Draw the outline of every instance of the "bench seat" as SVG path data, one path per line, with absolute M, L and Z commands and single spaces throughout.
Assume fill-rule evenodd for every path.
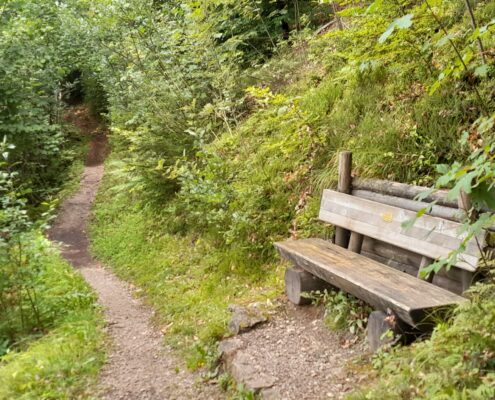
M 282 257 L 286 258 L 315 276 L 363 300 L 382 311 L 392 310 L 399 318 L 413 327 L 420 328 L 422 324 L 427 322 L 434 311 L 438 311 L 466 300 L 464 298 L 446 290 L 341 247 L 320 239 L 304 239 L 300 240 L 290 240 L 274 244 Z

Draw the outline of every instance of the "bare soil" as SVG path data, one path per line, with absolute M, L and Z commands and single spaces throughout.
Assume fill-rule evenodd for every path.
M 77 268 L 98 295 L 99 301 L 104 308 L 110 342 L 108 360 L 101 375 L 97 394 L 103 399 L 137 399 L 144 400 L 167 399 L 217 399 L 225 397 L 218 387 L 202 382 L 200 376 L 185 369 L 182 363 L 174 355 L 172 349 L 163 345 L 162 334 L 152 323 L 153 312 L 134 296 L 129 286 L 103 267 L 97 260 L 93 259 L 89 252 L 88 223 L 91 213 L 91 208 L 104 172 L 103 164 L 107 151 L 106 137 L 99 125 L 84 108 L 77 108 L 71 111 L 67 119 L 79 128 L 83 134 L 93 135 L 90 146 L 79 190 L 62 204 L 57 218 L 48 234 L 51 240 L 60 243 L 63 256 Z
M 367 346 L 363 340 L 349 333 L 338 333 L 330 331 L 323 323 L 323 309 L 312 306 L 298 307 L 286 300 L 266 324 L 258 325 L 255 329 L 223 341 L 220 347 L 224 350 L 223 359 L 227 369 L 236 379 L 252 389 L 259 391 L 264 399 L 277 400 L 296 400 L 341 399 L 370 379 L 367 370 L 362 368 L 363 356 L 367 354 Z

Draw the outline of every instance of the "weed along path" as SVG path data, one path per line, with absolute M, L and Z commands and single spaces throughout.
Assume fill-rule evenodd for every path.
M 104 172 L 103 164 L 107 150 L 105 134 L 98 132 L 98 125 L 92 124 L 87 113 L 82 113 L 73 123 L 85 133 L 93 136 L 79 190 L 62 204 L 58 217 L 49 232 L 50 239 L 61 244 L 63 256 L 78 269 L 97 294 L 105 312 L 109 335 L 111 340 L 107 363 L 103 370 L 100 378 L 98 394 L 103 399 L 149 400 L 162 399 L 217 399 L 222 397 L 219 388 L 199 383 L 199 376 L 184 369 L 180 361 L 173 355 L 172 350 L 163 345 L 161 334 L 151 323 L 153 312 L 134 297 L 129 287 L 91 257 L 89 250 L 89 241 L 87 230 L 92 205 Z M 89 120 L 86 124 L 84 119 Z

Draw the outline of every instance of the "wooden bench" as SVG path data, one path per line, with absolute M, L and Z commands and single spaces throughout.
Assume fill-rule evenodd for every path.
M 417 271 L 415 276 L 379 262 L 361 254 L 365 238 L 385 244 L 398 252 L 419 256 L 418 272 L 437 259 L 446 257 L 454 250 L 458 249 L 464 238 L 459 232 L 460 222 L 425 214 L 416 219 L 417 212 L 411 210 L 337 191 L 325 190 L 322 197 L 319 219 L 337 227 L 336 241 L 340 246 L 321 239 L 290 240 L 274 244 L 281 256 L 291 261 L 296 267 L 286 272 L 286 293 L 294 303 L 303 303 L 302 291 L 313 290 L 324 282 L 341 289 L 367 302 L 379 311 L 372 316 L 381 320 L 372 322 L 383 328 L 370 337 L 373 350 L 381 343 L 379 336 L 386 327 L 383 321 L 392 315 L 401 322 L 422 331 L 431 327 L 432 314 L 465 300 L 461 296 L 431 283 L 433 275 L 425 282 Z M 466 242 L 464 250 L 453 269 L 461 272 L 465 287 L 476 269 L 485 241 L 485 234 L 481 235 Z M 341 162 L 339 174 L 341 179 L 345 167 L 350 183 L 350 163 Z M 414 225 L 406 227 L 404 223 L 416 218 Z M 351 193 L 350 184 L 344 190 Z

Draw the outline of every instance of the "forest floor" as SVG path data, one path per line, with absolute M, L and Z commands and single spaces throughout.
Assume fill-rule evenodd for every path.
M 130 286 L 119 279 L 92 257 L 89 252 L 88 224 L 91 213 L 91 208 L 104 172 L 103 164 L 107 151 L 105 131 L 89 114 L 85 108 L 75 108 L 68 119 L 84 133 L 92 137 L 79 190 L 62 204 L 58 216 L 49 233 L 50 240 L 60 243 L 63 256 L 77 268 L 98 295 L 99 302 L 104 308 L 109 338 L 109 350 L 106 364 L 100 377 L 98 395 L 104 399 L 150 399 L 215 399 L 225 397 L 217 386 L 202 383 L 200 376 L 187 370 L 179 359 L 173 354 L 173 350 L 163 345 L 162 334 L 152 323 L 153 312 L 134 296 Z

